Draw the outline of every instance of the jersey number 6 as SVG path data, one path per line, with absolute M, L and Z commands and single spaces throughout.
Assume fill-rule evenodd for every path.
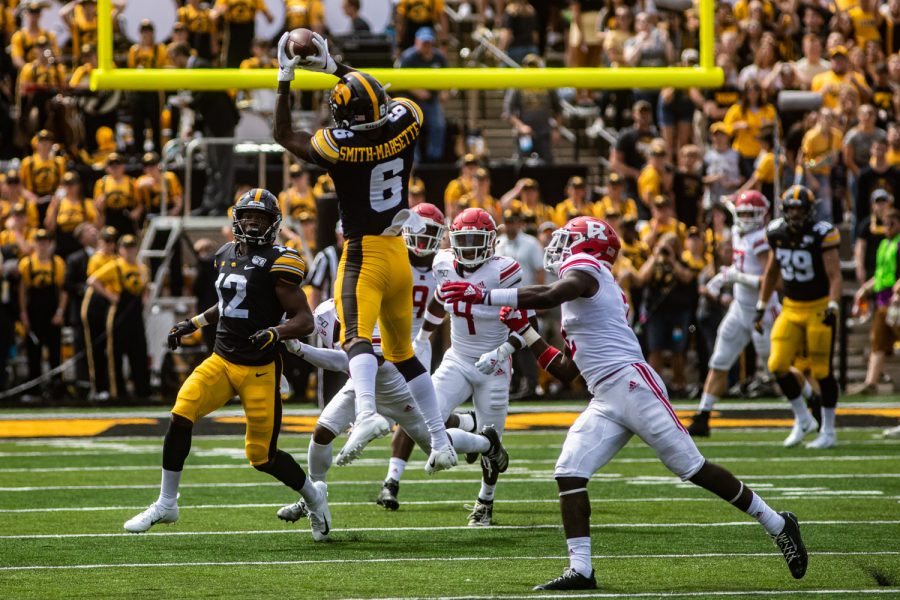
M 395 158 L 395 159 L 379 164 L 372 169 L 370 183 L 370 205 L 375 212 L 384 212 L 398 205 L 402 201 L 403 182 L 401 177 L 404 167 L 403 158 Z

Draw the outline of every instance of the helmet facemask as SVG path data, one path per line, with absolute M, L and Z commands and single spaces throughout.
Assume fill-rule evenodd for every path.
M 418 233 L 414 233 L 407 227 L 403 227 L 403 236 L 407 247 L 410 252 L 416 256 L 430 256 L 436 253 L 440 249 L 446 227 L 430 219 L 425 219 L 425 229 Z
M 572 255 L 571 248 L 576 243 L 583 237 L 580 233 L 574 233 L 561 227 L 553 232 L 551 239 L 544 252 L 544 270 L 558 276 L 559 269 L 563 262 Z
M 233 221 L 232 228 L 234 236 L 237 241 L 256 246 L 273 244 L 277 238 L 281 222 L 281 214 L 273 215 L 265 211 L 253 208 L 236 209 L 233 212 Z M 242 224 L 247 212 L 257 213 L 263 217 L 261 225 L 253 220 Z
M 743 233 L 751 232 L 760 229 L 764 225 L 766 213 L 766 209 L 761 207 L 750 205 L 742 205 L 735 208 L 735 221 L 739 231 Z
M 490 230 L 468 229 L 450 231 L 450 244 L 457 262 L 463 266 L 476 267 L 484 263 L 494 256 L 496 237 L 496 231 Z

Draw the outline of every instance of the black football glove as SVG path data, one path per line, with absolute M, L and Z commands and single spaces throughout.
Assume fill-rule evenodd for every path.
M 185 320 L 176 324 L 170 331 L 167 339 L 169 348 L 174 351 L 180 346 L 181 338 L 194 332 L 198 329 L 192 320 Z
M 759 301 L 756 306 L 754 321 L 754 326 L 755 330 L 759 333 L 763 333 L 763 321 L 767 305 Z
M 280 335 L 275 327 L 269 327 L 269 328 L 258 331 L 248 338 L 253 349 L 260 351 L 265 349 L 278 342 L 280 338 Z
M 839 311 L 839 306 L 837 302 L 833 301 L 829 301 L 827 307 L 824 312 L 823 315 L 822 323 L 829 327 L 834 328 L 837 322 L 837 315 Z

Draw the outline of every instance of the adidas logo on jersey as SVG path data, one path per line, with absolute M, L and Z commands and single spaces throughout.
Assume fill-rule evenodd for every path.
M 636 382 L 632 380 L 632 381 L 629 382 L 628 390 L 629 392 L 633 392 L 638 386 L 637 382 Z

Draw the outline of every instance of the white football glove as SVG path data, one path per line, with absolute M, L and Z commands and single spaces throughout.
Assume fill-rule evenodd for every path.
M 705 286 L 708 292 L 713 295 L 716 296 L 720 295 L 724 284 L 724 274 L 722 273 L 717 274 L 706 283 Z
M 733 284 L 737 282 L 738 278 L 739 272 L 736 266 L 732 265 L 727 267 L 723 267 L 720 272 L 720 274 L 723 278 L 723 284 Z
M 304 348 L 305 344 L 297 339 L 291 339 L 289 340 L 284 340 L 283 342 L 287 350 L 293 354 L 299 357 L 304 357 Z
M 312 40 L 313 45 L 317 48 L 318 52 L 314 55 L 299 59 L 298 65 L 305 70 L 330 74 L 334 74 L 337 69 L 337 63 L 328 51 L 328 43 L 319 33 L 313 33 Z
M 285 32 L 281 37 L 277 45 L 277 55 L 279 67 L 278 82 L 285 81 L 289 82 L 294 80 L 294 70 L 300 63 L 301 57 L 297 56 L 292 59 L 287 58 L 286 47 L 289 37 L 289 32 Z
M 447 470 L 457 465 L 457 455 L 455 449 L 451 446 L 447 446 L 438 450 L 433 449 L 430 454 L 425 466 L 425 470 L 427 474 L 431 475 L 439 471 Z
M 515 352 L 515 348 L 508 342 L 504 342 L 501 346 L 489 352 L 482 354 L 475 364 L 476 369 L 483 374 L 488 375 L 494 374 L 511 355 Z

